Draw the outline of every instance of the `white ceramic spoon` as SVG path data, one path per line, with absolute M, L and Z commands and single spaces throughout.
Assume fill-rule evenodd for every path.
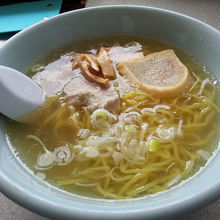
M 23 116 L 24 116 L 31 112 L 42 104 L 44 100 L 44 93 L 42 89 L 31 79 L 24 74 L 14 69 L 0 65 L 0 112 L 11 119 L 19 121 L 24 122 Z

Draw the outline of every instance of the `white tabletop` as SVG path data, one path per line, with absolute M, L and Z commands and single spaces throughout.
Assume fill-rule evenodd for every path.
M 162 8 L 182 13 L 191 16 L 207 23 L 211 25 L 220 30 L 220 0 L 87 0 L 87 7 L 95 6 L 100 5 L 113 5 L 126 4 L 141 5 Z M 16 219 L 21 220 L 47 220 L 47 218 L 42 217 L 23 208 L 10 200 L 0 193 L 0 220 L 12 220 Z M 180 220 L 220 220 L 220 199 L 212 204 L 190 215 L 191 216 L 184 217 Z M 0 45 L 8 38 L 12 35 L 0 36 Z

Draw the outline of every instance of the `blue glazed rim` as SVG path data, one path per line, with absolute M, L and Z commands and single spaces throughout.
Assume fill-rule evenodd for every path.
M 23 188 L 20 182 L 14 182 L 12 176 L 6 174 L 7 169 L 0 167 L 0 191 L 14 201 L 27 208 L 42 215 L 57 219 L 62 218 L 69 219 L 73 218 L 78 219 L 142 219 L 156 219 L 176 217 L 187 214 L 212 202 L 220 197 L 220 176 L 216 172 L 216 168 L 220 166 L 220 162 L 218 162 L 219 152 L 202 172 L 200 172 L 188 182 L 184 183 L 184 187 L 187 189 L 193 189 L 196 191 L 186 191 L 186 193 L 182 192 L 182 198 L 169 199 L 182 190 L 182 187 L 176 187 L 169 192 L 165 192 L 161 194 L 166 196 L 168 200 L 161 199 L 161 203 L 156 202 L 153 200 L 160 198 L 160 194 L 154 198 L 142 198 L 136 201 L 134 200 L 128 200 L 112 202 L 100 200 L 101 201 L 82 198 L 68 197 L 57 194 L 55 189 L 55 195 L 51 196 L 54 192 L 44 185 L 36 180 L 36 187 L 40 187 L 36 191 L 33 183 L 33 188 Z M 120 5 L 118 6 L 105 6 L 86 8 L 56 16 L 47 20 L 34 25 L 20 32 L 14 36 L 1 47 L 0 50 L 4 52 L 11 43 L 13 41 L 25 35 L 30 31 L 34 30 L 40 26 L 45 25 L 49 25 L 62 17 L 80 14 L 97 12 L 97 10 L 107 11 L 128 10 L 133 11 L 138 10 L 142 11 L 159 13 L 164 15 L 178 17 L 185 20 L 187 22 L 202 26 L 207 30 L 212 32 L 220 38 L 220 32 L 211 26 L 188 16 L 162 9 L 140 6 L 126 6 Z M 0 136 L 0 140 L 4 140 L 3 128 Z M 24 170 L 24 177 L 30 178 L 28 173 Z M 202 183 L 209 178 L 210 182 L 207 186 L 207 182 Z M 149 202 L 157 205 L 148 206 Z M 58 196 L 56 201 L 53 200 L 54 196 Z M 11 153 L 8 150 L 6 157 Z M 44 187 L 45 191 L 41 191 Z M 46 192 L 46 196 L 42 194 Z M 65 204 L 61 202 L 65 200 Z M 210 175 L 207 174 L 209 171 Z

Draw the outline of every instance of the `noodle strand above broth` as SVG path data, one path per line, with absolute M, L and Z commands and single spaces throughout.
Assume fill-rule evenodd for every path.
M 92 108 L 87 107 L 85 103 L 81 106 L 72 104 L 75 100 L 67 98 L 66 94 L 61 91 L 52 95 L 51 90 L 44 104 L 39 110 L 37 117 L 37 123 L 30 125 L 21 125 L 14 122 L 8 122 L 7 133 L 15 151 L 24 163 L 35 173 L 42 176 L 51 184 L 70 192 L 93 197 L 99 197 L 109 199 L 121 199 L 138 197 L 166 190 L 195 174 L 200 168 L 204 166 L 215 150 L 219 140 L 217 123 L 219 111 L 216 102 L 216 96 L 218 92 L 213 84 L 213 76 L 203 71 L 202 66 L 194 61 L 191 57 L 172 45 L 158 40 L 129 36 L 115 36 L 94 39 L 90 42 L 85 43 L 82 49 L 74 44 L 75 50 L 69 46 L 69 52 L 65 50 L 59 54 L 60 58 L 55 57 L 52 63 L 43 65 L 34 77 L 39 79 L 40 74 L 44 77 L 49 71 L 51 83 L 55 82 L 52 78 L 53 71 L 46 69 L 52 67 L 56 68 L 57 64 L 65 66 L 66 70 L 71 77 L 78 76 L 80 71 L 71 70 L 71 51 L 85 54 L 92 50 L 97 52 L 104 43 L 105 48 L 112 47 L 125 51 L 130 47 L 137 52 L 141 52 L 145 55 L 169 48 L 173 48 L 187 67 L 191 76 L 190 88 L 175 97 L 160 97 L 136 88 L 116 71 L 113 61 L 113 66 L 116 72 L 116 79 L 109 79 L 110 89 L 107 88 L 112 97 L 116 95 L 111 90 L 112 85 L 120 99 L 119 109 L 109 110 L 104 106 Z M 95 57 L 84 56 L 83 60 L 77 62 L 93 62 Z M 102 78 L 97 66 L 93 65 L 96 70 L 96 76 Z M 103 96 L 102 88 L 97 90 L 99 97 Z M 100 98 L 89 95 L 99 102 Z M 138 43 L 126 44 L 137 40 Z M 138 53 L 138 57 L 143 55 Z M 117 56 L 113 56 L 115 61 Z

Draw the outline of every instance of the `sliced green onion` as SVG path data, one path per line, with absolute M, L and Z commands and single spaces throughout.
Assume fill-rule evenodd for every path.
M 101 111 L 96 114 L 98 115 L 96 116 L 101 117 L 106 121 L 108 120 L 108 115 L 103 111 Z
M 93 158 L 98 156 L 99 155 L 99 151 L 95 148 L 91 148 L 93 147 L 87 149 L 89 150 L 86 152 L 86 156 L 89 158 Z
M 159 141 L 155 139 L 151 139 L 149 143 L 149 151 L 153 152 L 157 152 L 155 151 L 159 150 L 160 146 L 160 142 Z
M 127 131 L 133 132 L 136 131 L 136 127 L 132 125 L 128 126 L 127 127 Z

